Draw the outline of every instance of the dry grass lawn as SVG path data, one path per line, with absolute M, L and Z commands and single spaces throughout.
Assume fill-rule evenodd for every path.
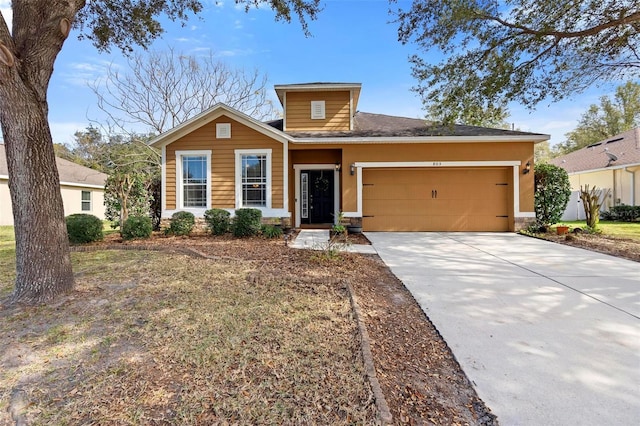
M 297 280 L 272 278 L 249 280 L 259 264 L 251 260 L 199 259 L 183 255 L 143 251 L 98 251 L 73 254 L 78 289 L 54 305 L 31 308 L 0 306 L 0 425 L 12 424 L 9 409 L 26 411 L 26 418 L 32 425 L 103 424 L 365 424 L 375 423 L 375 412 L 369 386 L 364 377 L 354 323 L 346 291 L 338 284 L 306 284 Z M 0 298 L 10 294 L 13 283 L 12 262 L 6 252 L 10 247 L 0 246 Z

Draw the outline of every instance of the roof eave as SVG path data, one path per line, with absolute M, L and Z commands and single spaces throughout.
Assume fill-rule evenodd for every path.
M 359 98 L 362 85 L 361 83 L 304 83 L 302 84 L 286 84 L 274 85 L 274 89 L 282 105 L 283 104 L 285 92 L 314 91 L 331 91 L 352 90 L 356 90 L 356 98 Z
M 540 143 L 550 139 L 550 135 L 513 135 L 509 136 L 445 136 L 405 137 L 401 136 L 393 137 L 370 137 L 306 138 L 291 138 L 291 143 L 308 144 L 366 144 L 409 143 L 476 143 L 499 142 L 527 142 Z
M 614 170 L 618 170 L 627 168 L 632 167 L 636 167 L 640 166 L 640 162 L 636 163 L 631 163 L 619 165 L 600 168 L 594 169 L 588 169 L 570 172 L 566 172 L 569 176 L 574 175 L 586 173 L 592 173 L 596 172 Z M 561 167 L 563 166 L 558 166 Z

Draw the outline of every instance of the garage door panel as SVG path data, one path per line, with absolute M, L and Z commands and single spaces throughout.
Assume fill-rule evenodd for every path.
M 364 170 L 363 184 L 363 229 L 368 230 L 397 231 L 509 231 L 509 218 L 510 194 L 512 190 L 509 168 L 472 168 L 468 169 L 391 169 Z
M 431 192 L 427 194 L 423 183 L 416 183 L 414 182 L 410 184 L 398 183 L 383 183 L 373 184 L 369 183 L 363 186 L 363 199 L 373 199 L 396 200 L 419 198 L 431 198 Z
M 389 200 L 368 200 L 367 204 L 364 206 L 363 213 L 366 216 L 398 216 L 400 212 L 408 212 L 415 215 L 421 216 L 431 211 L 429 207 L 430 201 L 426 200 L 392 200 L 393 202 Z

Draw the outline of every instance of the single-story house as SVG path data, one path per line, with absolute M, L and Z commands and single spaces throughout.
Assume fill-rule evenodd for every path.
M 56 157 L 56 161 L 60 179 L 60 186 L 64 207 L 65 216 L 76 213 L 86 213 L 94 215 L 101 219 L 105 219 L 104 190 L 107 175 L 100 172 L 69 161 L 61 158 Z M 13 225 L 13 214 L 8 182 L 9 180 L 6 154 L 4 144 L 0 144 L 0 225 Z
M 516 231 L 534 220 L 533 144 L 548 140 L 549 135 L 460 125 L 443 126 L 416 119 L 360 112 L 357 108 L 362 85 L 358 83 L 309 83 L 276 85 L 275 90 L 284 110 L 282 119 L 268 122 L 261 122 L 223 104 L 218 104 L 155 138 L 151 143 L 162 151 L 162 217 L 167 219 L 176 211 L 191 211 L 199 218 L 209 208 L 235 209 L 246 207 L 258 208 L 266 218 L 282 218 L 295 227 L 325 227 L 335 222 L 340 213 L 352 224 L 361 225 L 365 231 Z
M 595 186 L 602 190 L 609 190 L 609 196 L 603 200 L 602 210 L 605 211 L 616 205 L 638 205 L 640 198 L 640 128 L 636 128 L 611 137 L 565 155 L 553 159 L 549 162 L 566 170 L 569 176 L 572 191 L 572 195 L 562 220 L 581 220 L 585 217 L 583 208 L 579 198 L 580 187 L 588 184 L 591 189 Z

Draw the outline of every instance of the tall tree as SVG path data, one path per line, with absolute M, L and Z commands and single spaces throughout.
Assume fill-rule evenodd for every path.
M 587 111 L 582 115 L 576 128 L 565 135 L 566 141 L 559 144 L 555 149 L 556 155 L 562 155 L 582 148 L 596 142 L 601 141 L 612 136 L 634 128 L 640 126 L 640 83 L 632 82 L 617 87 L 613 100 L 608 96 L 601 96 L 599 105 L 594 104 L 590 105 Z
M 416 88 L 426 104 L 437 103 L 448 110 L 447 117 L 454 122 L 469 107 L 473 108 L 504 105 L 506 101 L 516 101 L 531 108 L 544 99 L 558 100 L 583 90 L 596 82 L 613 81 L 640 75 L 640 4 L 635 0 L 534 1 L 530 0 L 496 1 L 480 0 L 414 0 L 408 9 L 397 9 L 396 14 L 399 25 L 399 40 L 405 43 L 413 41 L 431 57 L 434 49 L 439 49 L 446 58 L 435 65 L 417 54 L 411 58 L 413 73 L 419 82 Z
M 184 22 L 191 15 L 202 11 L 202 1 L 195 0 L 13 0 L 11 4 L 13 16 L 11 31 L 0 13 L 0 121 L 6 149 L 16 237 L 16 274 L 15 289 L 10 301 L 34 304 L 50 301 L 56 296 L 73 288 L 74 282 L 52 139 L 47 117 L 48 113 L 47 91 L 55 60 L 73 27 L 78 29 L 80 38 L 90 39 L 98 49 L 105 50 L 115 46 L 125 52 L 132 52 L 135 45 L 146 47 L 163 32 L 160 16 Z M 299 17 L 303 30 L 307 33 L 306 18 L 314 19 L 319 11 L 319 0 L 271 0 L 267 3 L 276 13 L 276 20 L 290 21 L 293 14 Z M 254 0 L 235 0 L 247 9 L 260 5 Z
M 267 76 L 260 74 L 258 70 L 247 72 L 242 69 L 235 69 L 215 58 L 213 54 L 206 56 L 192 56 L 169 49 L 165 51 L 153 51 L 141 53 L 135 53 L 128 58 L 128 71 L 122 73 L 119 68 L 109 67 L 105 78 L 89 85 L 98 98 L 98 107 L 108 114 L 111 127 L 115 127 L 117 131 L 128 130 L 131 124 L 142 124 L 148 127 L 145 131 L 160 133 L 178 125 L 195 115 L 219 102 L 224 103 L 249 115 L 261 119 L 273 118 L 274 114 L 273 104 L 266 99 Z

